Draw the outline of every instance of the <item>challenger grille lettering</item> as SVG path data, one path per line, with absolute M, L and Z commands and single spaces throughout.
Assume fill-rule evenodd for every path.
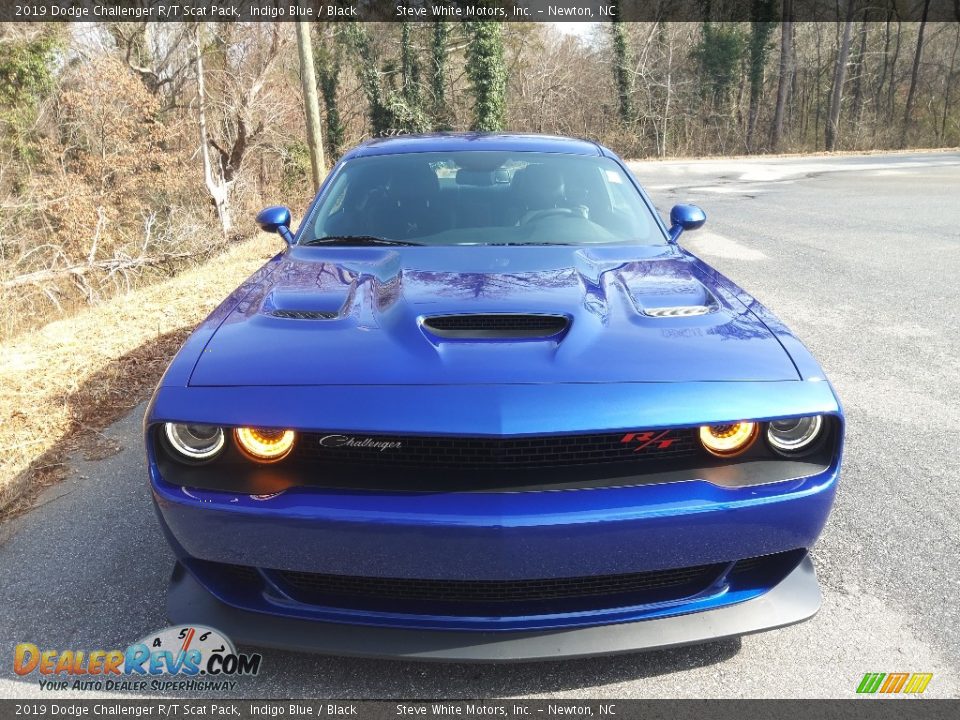
M 324 447 L 338 448 L 342 447 L 375 449 L 381 452 L 388 450 L 401 448 L 403 444 L 399 441 L 383 441 L 368 437 L 358 438 L 350 436 L 334 434 L 320 437 L 319 444 Z
M 620 442 L 623 444 L 637 444 L 633 452 L 639 452 L 649 447 L 656 449 L 667 449 L 674 443 L 675 439 L 668 437 L 670 431 L 666 430 L 659 433 L 655 431 L 633 432 L 625 434 Z

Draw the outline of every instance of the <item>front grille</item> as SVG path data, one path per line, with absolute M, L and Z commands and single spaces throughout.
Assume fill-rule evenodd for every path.
M 457 339 L 542 338 L 558 335 L 567 328 L 568 319 L 564 316 L 525 314 L 467 314 L 463 315 L 446 315 L 427 317 L 423 322 L 424 327 L 436 337 Z
M 696 454 L 694 431 L 687 429 L 641 432 L 542 436 L 515 438 L 488 438 L 433 436 L 371 435 L 347 433 L 306 433 L 301 436 L 294 451 L 295 457 L 321 464 L 476 470 L 492 469 L 509 470 L 616 464 L 634 465 L 656 460 L 674 460 Z
M 313 320 L 329 320 L 337 317 L 339 313 L 324 311 L 296 310 L 284 310 L 279 309 L 271 311 L 271 316 L 288 319 Z

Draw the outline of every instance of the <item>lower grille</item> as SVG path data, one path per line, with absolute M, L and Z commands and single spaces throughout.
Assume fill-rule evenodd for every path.
M 706 565 L 677 569 L 630 574 L 527 580 L 495 581 L 464 581 L 363 577 L 281 571 L 276 574 L 293 588 L 306 593 L 325 595 L 342 595 L 438 602 L 497 602 L 508 603 L 594 596 L 620 595 L 702 583 L 704 579 L 715 577 L 724 565 Z
M 295 601 L 309 605 L 378 612 L 456 616 L 477 616 L 500 617 L 555 614 L 668 602 L 700 594 L 719 578 L 727 564 L 718 564 L 642 573 L 565 578 L 500 581 L 464 581 L 343 576 L 284 571 L 270 573 L 279 587 Z
M 773 587 L 791 572 L 807 553 L 798 549 L 744 560 L 637 573 L 521 580 L 461 580 L 396 578 L 324 574 L 296 571 L 262 569 L 196 560 L 189 561 L 190 569 L 214 587 L 234 596 L 247 595 L 252 598 L 275 593 L 277 589 L 296 603 L 317 607 L 396 614 L 460 617 L 514 617 L 603 610 L 663 603 L 681 602 L 724 584 L 736 589 Z

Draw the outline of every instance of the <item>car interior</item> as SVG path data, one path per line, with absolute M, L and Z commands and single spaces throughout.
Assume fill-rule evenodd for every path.
M 441 159 L 432 154 L 362 158 L 346 165 L 319 209 L 314 227 L 314 238 L 369 236 L 394 240 L 413 240 L 427 244 L 580 244 L 648 240 L 653 226 L 649 213 L 634 189 L 617 170 L 606 168 L 591 157 L 587 162 L 568 156 L 553 159 L 539 155 L 532 159 L 506 158 L 502 154 L 475 152 Z

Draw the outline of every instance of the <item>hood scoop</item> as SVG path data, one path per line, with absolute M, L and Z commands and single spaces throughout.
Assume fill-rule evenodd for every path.
M 274 309 L 269 314 L 274 317 L 280 318 L 302 320 L 330 320 L 338 317 L 338 312 L 307 310 Z
M 715 311 L 719 308 L 716 303 L 711 305 L 698 305 L 646 308 L 643 311 L 645 315 L 656 318 L 666 318 L 689 317 L 704 315 Z
M 422 324 L 425 331 L 437 338 L 463 340 L 487 340 L 510 339 L 516 340 L 552 338 L 566 331 L 569 325 L 569 318 L 562 315 L 499 313 L 495 314 L 458 314 L 429 316 L 423 319 Z

